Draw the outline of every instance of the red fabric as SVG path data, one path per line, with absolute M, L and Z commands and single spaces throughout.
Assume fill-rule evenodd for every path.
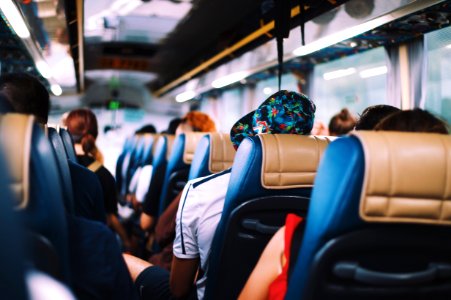
M 273 300 L 283 300 L 285 296 L 287 290 L 288 280 L 288 271 L 290 256 L 291 243 L 294 232 L 296 228 L 304 219 L 294 214 L 288 214 L 286 218 L 285 226 L 284 247 L 284 253 L 286 260 L 281 272 L 275 280 L 269 285 L 268 299 Z

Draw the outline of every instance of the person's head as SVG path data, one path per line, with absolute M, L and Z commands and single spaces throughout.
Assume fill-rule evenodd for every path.
M 400 109 L 393 106 L 381 104 L 381 105 L 370 106 L 364 109 L 357 122 L 355 126 L 355 130 L 374 130 L 374 127 L 384 118 L 388 116 L 393 113 L 400 111 Z
M 428 111 L 417 108 L 412 110 L 399 111 L 392 114 L 383 119 L 375 126 L 375 130 L 388 131 L 418 132 L 439 133 L 444 134 L 448 134 L 447 124 L 430 113 Z
M 15 112 L 34 115 L 38 123 L 45 124 L 47 123 L 50 106 L 50 99 L 48 91 L 42 83 L 34 76 L 24 73 L 11 73 L 7 74 L 0 75 L 0 91 L 5 94 L 7 98 L 10 102 Z
M 177 128 L 180 124 L 182 120 L 181 118 L 175 118 L 171 120 L 168 126 L 168 128 L 162 133 L 170 134 L 174 135 L 176 132 Z
M 71 133 L 75 144 L 80 144 L 84 152 L 84 154 L 89 155 L 96 157 L 98 153 L 96 146 L 95 141 L 98 135 L 98 127 L 97 120 L 95 115 L 92 111 L 88 109 L 83 108 L 71 111 L 67 116 L 66 121 L 67 130 Z
M 146 124 L 148 125 L 145 125 L 139 129 L 135 131 L 135 134 L 154 133 L 156 133 L 156 129 L 155 129 L 154 125 L 150 124 Z
M 216 127 L 214 121 L 206 114 L 199 111 L 191 111 L 186 114 L 182 119 L 176 130 L 176 134 L 188 132 L 216 132 Z
M 268 97 L 256 110 L 251 112 L 243 117 L 234 124 L 230 133 L 233 144 L 236 150 L 245 137 L 256 135 L 260 133 L 275 134 L 301 134 L 305 135 L 310 134 L 313 126 L 316 108 L 315 104 L 309 99 L 306 95 L 291 91 L 282 90 Z
M 347 108 L 343 108 L 340 112 L 332 117 L 329 123 L 329 134 L 332 136 L 339 136 L 344 135 L 348 133 L 353 130 L 356 123 L 356 121 L 355 117 L 351 114 Z

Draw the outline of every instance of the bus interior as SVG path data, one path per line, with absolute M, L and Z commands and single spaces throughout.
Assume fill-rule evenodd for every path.
M 297 291 L 291 278 L 285 299 L 451 299 L 451 258 L 443 253 L 451 248 L 447 209 L 451 195 L 451 144 L 449 136 L 385 135 L 352 133 L 344 138 L 293 139 L 296 143 L 310 145 L 315 150 L 290 150 L 291 143 L 282 139 L 273 142 L 272 137 L 247 138 L 236 156 L 230 143 L 230 132 L 237 120 L 258 108 L 263 101 L 281 89 L 306 94 L 316 106 L 315 123 L 326 127 L 333 116 L 345 107 L 357 120 L 367 106 L 390 105 L 402 110 L 425 109 L 445 123 L 449 132 L 451 122 L 451 47 L 451 0 L 441 0 L 95 0 L 0 0 L 0 74 L 26 73 L 38 78 L 50 93 L 50 106 L 47 135 L 52 147 L 64 149 L 65 119 L 71 110 L 88 107 L 95 114 L 98 124 L 97 146 L 103 154 L 103 166 L 114 176 L 116 183 L 111 188 L 118 198 L 118 217 L 141 249 L 130 253 L 147 260 L 149 253 L 158 253 L 160 249 L 148 245 L 148 231 L 139 229 L 139 214 L 143 200 L 130 200 L 130 184 L 147 165 L 153 166 L 142 198 L 153 196 L 160 205 L 160 215 L 172 199 L 182 192 L 187 181 L 233 168 L 225 201 L 238 201 L 235 207 L 225 205 L 224 210 L 237 225 L 221 225 L 215 235 L 225 234 L 223 244 L 213 242 L 209 267 L 216 268 L 217 274 L 209 270 L 205 299 L 236 299 L 273 233 L 284 224 L 286 213 L 295 212 L 307 218 L 305 238 L 314 246 L 316 241 L 309 233 L 314 223 L 324 230 L 324 236 L 347 232 L 349 227 L 337 225 L 338 230 L 328 229 L 334 221 L 317 222 L 310 209 L 309 199 L 320 198 L 321 190 L 335 189 L 339 196 L 348 185 L 353 198 L 360 198 L 361 190 L 394 198 L 423 199 L 416 207 L 424 211 L 398 219 L 390 215 L 382 221 L 377 200 L 364 202 L 376 211 L 376 222 L 395 222 L 398 227 L 386 235 L 377 227 L 359 227 L 365 230 L 334 241 L 338 247 L 324 248 L 311 267 L 298 262 L 293 275 L 301 282 Z M 2 168 L 17 161 L 9 154 L 14 147 L 28 149 L 34 160 L 54 160 L 45 154 L 28 122 L 5 114 L 0 120 Z M 182 118 L 191 111 L 201 111 L 211 117 L 218 133 L 175 136 L 164 133 L 173 118 Z M 382 251 L 392 266 L 399 259 L 406 268 L 395 266 L 391 277 L 383 273 L 352 265 L 352 260 L 372 258 L 373 241 L 386 239 L 389 248 Z M 292 178 L 280 174 L 293 173 L 300 152 L 313 161 L 314 169 L 301 172 L 313 174 L 312 183 L 281 187 Z M 263 179 L 271 166 L 258 161 L 253 166 L 250 160 L 266 156 L 268 161 L 276 161 L 280 187 L 250 186 L 250 174 Z M 30 287 L 24 288 L 22 280 L 0 289 L 0 299 L 38 299 Z M 68 300 L 72 292 L 79 297 L 71 285 L 61 238 L 49 239 L 59 257 L 60 280 L 67 286 Z M 0 252 L 0 260 L 16 275 L 20 250 L 14 254 Z M 33 135 L 31 147 L 5 140 L 22 134 L 9 121 Z M 43 228 L 59 227 L 57 212 L 46 212 Z M 386 191 L 371 180 L 378 176 L 387 178 L 387 184 L 399 176 L 401 184 L 393 184 Z M 68 178 L 55 178 L 61 190 L 55 197 L 65 198 Z M 19 180 L 26 190 L 38 176 L 32 172 Z M 393 253 L 404 252 L 407 246 L 423 249 L 400 258 Z M 341 155 L 349 156 L 350 163 L 344 167 L 332 162 Z M 149 123 L 157 129 L 152 135 L 136 132 Z M 347 274 L 354 271 L 363 274 L 356 285 Z M 335 168 L 356 175 L 354 180 L 336 174 Z M 327 178 L 326 166 L 341 181 L 336 183 Z M 7 177 L 0 180 L 4 190 L 15 184 Z M 252 203 L 257 197 L 265 203 L 255 212 Z M 430 217 L 433 206 L 440 206 L 439 218 Z M 332 271 L 325 271 L 336 257 L 341 258 Z M 14 279 L 4 269 L 0 277 L 9 282 Z M 226 230 L 236 230 L 238 237 L 226 238 Z M 419 229 L 418 240 L 405 223 Z M 380 146 L 385 158 L 379 160 L 375 143 Z M 5 233 L 5 243 L 16 244 L 14 238 Z M 433 256 L 441 258 L 421 272 Z M 13 197 L 26 195 L 13 187 Z M 46 174 L 55 171 L 44 162 L 40 167 L 48 169 Z M 3 228 L 17 221 L 5 218 Z M 439 252 L 424 250 L 427 242 Z M 35 266 L 44 273 L 53 274 L 49 269 Z M 256 236 L 246 231 L 253 228 L 259 232 Z M 54 141 L 51 128 L 55 128 L 58 136 Z M 215 160 L 217 168 L 205 166 Z M 357 224 L 337 217 L 344 224 Z M 254 199 L 245 201 L 241 193 Z M 361 218 L 372 221 L 371 214 Z M 301 245 L 302 255 L 309 252 Z M 52 259 L 37 257 L 46 263 Z M 312 184 L 318 168 L 319 177 Z M 243 271 L 234 273 L 244 263 Z M 377 255 L 375 265 L 383 259 Z M 306 275 L 299 272 L 314 269 Z M 370 165 L 368 157 L 376 157 Z M 117 237 L 119 246 L 127 250 Z M 229 262 L 242 255 L 235 263 Z

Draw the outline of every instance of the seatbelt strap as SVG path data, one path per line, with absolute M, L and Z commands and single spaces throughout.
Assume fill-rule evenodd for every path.
M 98 169 L 100 169 L 101 166 L 102 168 L 102 163 L 96 160 L 95 161 L 91 163 L 91 164 L 87 166 L 88 169 L 95 173 Z

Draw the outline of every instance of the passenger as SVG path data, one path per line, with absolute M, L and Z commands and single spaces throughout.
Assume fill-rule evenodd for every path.
M 301 218 L 290 213 L 287 217 L 286 223 L 273 237 L 267 245 L 241 293 L 239 298 L 240 300 L 255 299 L 283 299 L 287 289 L 289 264 L 295 264 L 290 262 L 290 254 L 292 239 L 294 238 L 295 232 L 302 220 Z M 394 107 L 383 105 L 378 105 L 364 109 L 360 121 L 359 129 L 368 129 L 374 126 L 376 130 L 419 132 L 433 132 L 447 134 L 446 124 L 429 113 L 420 109 L 416 109 L 409 111 L 402 111 Z M 384 118 L 375 126 L 374 122 L 385 115 L 389 115 Z
M 329 134 L 332 136 L 339 136 L 344 135 L 352 131 L 356 123 L 356 121 L 355 117 L 351 114 L 347 108 L 343 108 L 340 112 L 332 117 L 329 123 Z
M 355 130 L 374 130 L 376 124 L 384 118 L 393 113 L 400 111 L 400 109 L 393 106 L 381 104 L 382 105 L 378 105 L 370 106 L 364 109 L 357 122 L 355 126 Z
M 135 131 L 135 134 L 139 134 L 150 133 L 152 134 L 157 132 L 156 131 L 155 126 L 151 124 L 147 124 Z
M 70 252 L 69 259 L 73 290 L 78 299 L 135 299 L 136 295 L 130 275 L 121 256 L 121 253 L 114 236 L 104 224 L 67 214 L 68 230 L 68 239 Z M 50 103 L 48 92 L 36 77 L 23 73 L 11 73 L 0 76 L 0 90 L 6 94 L 15 112 L 34 115 L 39 123 L 43 124 L 47 122 Z M 97 182 L 97 177 L 88 170 L 81 167 L 75 170 L 86 170 L 83 177 L 88 179 L 86 186 L 79 183 L 74 183 L 74 188 L 84 189 L 90 186 L 92 181 Z M 87 199 L 74 198 L 76 203 Z
M 329 131 L 324 122 L 320 121 L 315 121 L 311 132 L 312 135 L 316 135 L 327 136 L 329 135 Z
M 155 295 L 166 297 L 197 297 L 193 292 L 193 284 L 199 271 L 198 279 L 196 283 L 198 300 L 203 298 L 206 281 L 208 254 L 216 228 L 221 216 L 230 175 L 230 169 L 220 173 L 189 181 L 185 187 L 181 199 L 183 204 L 178 207 L 177 217 L 176 236 L 174 242 L 171 274 L 153 265 L 144 269 L 145 262 L 126 258 L 127 264 L 136 280 L 135 284 L 140 291 L 142 299 L 153 299 Z M 315 105 L 304 95 L 288 91 L 279 91 L 267 99 L 254 111 L 246 115 L 233 126 L 231 132 L 231 140 L 236 150 L 244 138 L 261 133 L 276 133 L 309 134 L 313 126 L 315 109 Z M 138 273 L 136 269 L 144 271 Z
M 166 134 L 175 135 L 177 127 L 178 127 L 182 120 L 183 119 L 178 118 L 175 118 L 170 121 L 170 122 L 167 129 L 163 131 L 162 130 L 162 134 Z
M 9 73 L 0 76 L 0 90 L 9 100 L 12 107 L 15 112 L 34 115 L 38 123 L 43 124 L 47 124 L 48 113 L 50 106 L 49 93 L 37 78 L 25 73 Z M 71 180 L 73 188 L 74 204 L 74 214 L 92 220 L 106 223 L 106 218 L 105 211 L 102 199 L 102 193 L 100 184 L 94 174 L 85 168 L 69 160 L 68 162 L 71 175 Z
M 390 131 L 418 132 L 439 133 L 444 134 L 448 134 L 448 129 L 449 125 L 445 122 L 437 118 L 426 110 L 416 108 L 412 110 L 399 111 L 392 114 L 383 119 L 375 126 L 375 130 Z
M 175 236 L 176 216 L 182 192 L 180 192 L 174 199 L 159 218 L 156 224 L 154 238 L 161 250 L 160 252 L 151 256 L 148 262 L 161 267 L 170 271 L 173 254 L 172 256 L 172 243 Z M 196 111 L 188 113 L 181 121 L 177 129 L 176 130 L 177 134 L 194 131 L 207 132 L 216 132 L 216 127 L 214 121 L 206 114 Z
M 115 180 L 111 173 L 102 165 L 103 161 L 103 155 L 97 147 L 95 143 L 98 133 L 97 119 L 93 112 L 88 109 L 77 109 L 70 112 L 66 119 L 66 123 L 67 129 L 71 134 L 73 138 L 78 162 L 92 171 L 96 174 L 102 186 L 104 205 L 107 218 L 107 224 L 120 236 L 125 250 L 129 250 L 131 246 L 130 242 L 125 230 L 119 220 L 118 215 L 118 201 L 115 186 Z

